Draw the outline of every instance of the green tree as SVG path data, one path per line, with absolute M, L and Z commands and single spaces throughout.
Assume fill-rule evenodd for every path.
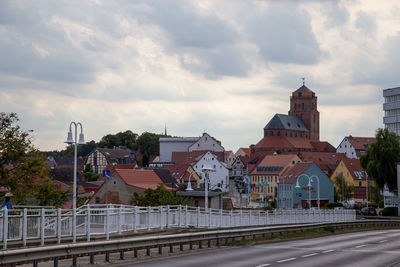
M 144 194 L 139 195 L 138 193 L 135 193 L 130 202 L 132 205 L 143 206 L 152 206 L 171 205 L 175 205 L 186 204 L 186 199 L 182 197 L 175 195 L 173 191 L 168 190 L 160 183 L 155 190 L 151 189 L 152 188 L 145 189 Z
M 400 146 L 399 137 L 395 134 L 388 131 L 388 129 L 378 129 L 376 133 L 376 142 L 370 144 L 365 153 L 360 159 L 361 165 L 367 173 L 369 177 L 372 177 L 380 189 L 384 189 L 383 188 L 386 183 L 390 191 L 394 191 L 397 187 L 397 182 L 396 163 L 400 161 Z
M 334 177 L 334 182 L 335 186 L 334 189 L 334 193 L 336 200 L 348 200 L 352 198 L 353 198 L 354 188 L 354 186 L 346 182 L 346 181 L 342 174 L 340 174 Z
M 35 199 L 37 204 L 41 206 L 55 206 L 59 207 L 60 206 L 68 200 L 68 195 L 71 191 L 63 191 L 60 189 L 48 179 L 44 181 L 39 182 L 41 183 L 37 183 L 36 189 L 33 193 L 33 195 Z
M 39 179 L 48 177 L 48 170 L 45 162 L 45 158 L 38 150 L 33 147 L 29 134 L 32 131 L 23 131 L 18 124 L 19 119 L 16 113 L 8 113 L 0 112 L 0 186 L 3 186 L 9 189 L 14 195 L 14 201 L 19 204 L 26 203 L 26 198 L 32 195 L 34 188 L 34 182 Z
M 150 156 L 155 155 L 153 156 L 159 155 L 159 138 L 162 137 L 170 137 L 162 134 L 157 134 L 148 132 L 144 132 L 137 138 L 138 147 L 143 155 L 142 166 L 148 166 Z
M 120 132 L 114 135 L 110 134 L 107 135 L 103 137 L 102 138 L 98 144 L 99 147 L 106 147 L 111 148 L 121 146 L 125 146 L 130 149 L 135 150 L 137 149 L 137 142 L 138 134 L 132 132 L 132 131 L 128 130 L 124 132 Z
M 85 165 L 84 173 L 83 174 L 85 177 L 87 181 L 97 181 L 97 179 L 98 179 L 100 175 L 95 173 L 94 171 L 93 173 L 93 170 L 91 166 L 91 164 L 86 164 L 88 165 Z

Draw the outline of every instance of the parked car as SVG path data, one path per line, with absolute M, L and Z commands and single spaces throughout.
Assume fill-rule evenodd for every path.
M 360 212 L 361 215 L 376 216 L 377 214 L 377 212 L 375 208 L 373 207 L 365 207 L 361 209 Z

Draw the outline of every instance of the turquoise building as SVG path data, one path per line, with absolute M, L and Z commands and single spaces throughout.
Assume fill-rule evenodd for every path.
M 311 198 L 311 207 L 318 207 L 318 188 L 319 192 L 320 207 L 324 206 L 328 203 L 334 201 L 334 184 L 324 172 L 313 162 L 299 162 L 282 174 L 279 181 L 278 188 L 278 208 L 283 209 L 292 209 L 307 208 Z

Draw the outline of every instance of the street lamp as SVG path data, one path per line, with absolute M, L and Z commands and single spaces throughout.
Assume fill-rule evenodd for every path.
M 310 176 L 309 176 L 306 174 L 302 174 L 300 175 L 299 175 L 296 181 L 296 186 L 294 187 L 299 188 L 300 188 L 299 181 L 300 177 L 303 176 L 307 177 L 308 179 L 308 185 L 307 185 L 309 189 L 309 208 L 311 208 L 311 180 Z
M 206 165 L 202 168 L 202 172 L 205 173 L 204 182 L 205 180 L 205 209 L 208 210 L 208 188 L 209 176 L 209 172 L 213 170 L 214 169 L 210 166 Z
M 315 175 L 313 175 L 312 174 L 311 179 L 314 177 L 317 178 L 317 197 L 318 209 L 320 209 L 320 186 L 319 177 Z M 312 183 L 312 180 L 311 181 Z
M 73 228 L 73 241 L 75 244 L 76 240 L 76 204 L 77 182 L 77 174 L 76 176 L 77 170 L 77 145 L 80 144 L 85 144 L 83 130 L 82 124 L 79 122 L 71 122 L 69 128 L 68 136 L 67 139 L 65 143 L 70 144 L 74 144 L 74 166 L 73 187 L 73 216 L 72 220 L 73 220 L 72 224 Z M 77 129 L 79 125 L 81 130 L 79 137 L 79 141 L 77 141 Z M 73 125 L 75 128 L 75 139 L 73 139 L 72 128 Z
M 189 176 L 188 180 L 188 184 L 186 190 L 187 191 L 193 191 L 193 189 L 191 187 L 191 183 L 190 179 L 195 172 L 193 171 Z

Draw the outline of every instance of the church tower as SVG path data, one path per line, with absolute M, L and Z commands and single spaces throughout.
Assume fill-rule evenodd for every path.
M 290 101 L 290 109 L 287 115 L 299 117 L 304 123 L 310 131 L 309 139 L 313 141 L 319 141 L 319 113 L 317 109 L 317 98 L 315 95 L 315 93 L 305 86 L 303 77 L 303 84 L 300 88 L 293 92 Z

